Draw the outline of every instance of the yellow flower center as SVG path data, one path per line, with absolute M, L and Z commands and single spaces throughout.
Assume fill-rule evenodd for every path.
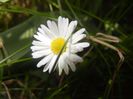
M 51 42 L 51 46 L 50 46 L 53 53 L 57 55 L 58 54 L 59 54 L 65 43 L 65 39 L 61 38 L 57 38 L 55 39 Z M 65 52 L 66 50 L 66 46 L 65 46 L 62 52 Z

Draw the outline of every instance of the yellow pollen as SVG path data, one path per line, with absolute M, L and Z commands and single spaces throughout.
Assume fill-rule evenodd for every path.
M 57 55 L 58 54 L 59 54 L 65 43 L 65 40 L 62 38 L 58 38 L 54 39 L 51 43 L 51 46 L 50 46 L 53 53 Z M 66 45 L 63 50 L 64 53 L 66 50 Z

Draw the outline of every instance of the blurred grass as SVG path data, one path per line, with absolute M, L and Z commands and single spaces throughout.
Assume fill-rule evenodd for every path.
M 133 33 L 132 24 L 133 22 L 131 14 L 132 15 L 133 2 L 128 0 L 89 0 L 38 0 L 26 0 L 28 1 L 20 0 L 8 0 L 4 2 L 0 2 L 0 35 L 4 48 L 3 50 L 1 47 L 0 62 L 0 99 L 84 99 L 82 98 L 91 99 L 132 99 L 133 76 L 133 51 Z M 91 44 L 90 48 L 86 49 L 84 53 L 81 53 L 82 57 L 89 49 L 89 53 L 84 57 L 84 62 L 80 64 L 77 64 L 77 71 L 73 73 L 72 72 L 67 76 L 59 77 L 57 72 L 50 74 L 42 72 L 42 68 L 37 70 L 36 64 L 39 60 L 31 60 L 31 52 L 29 46 L 25 47 L 27 45 L 31 45 L 32 37 L 40 23 L 45 23 L 47 19 L 51 19 L 55 20 L 59 15 L 63 16 L 68 17 L 72 20 L 78 20 L 79 26 L 77 27 L 85 27 L 87 31 L 87 35 L 97 37 L 96 34 L 97 32 L 101 32 L 107 35 L 112 35 L 117 37 L 121 39 L 121 42 L 117 44 L 115 43 L 108 43 L 119 49 L 124 55 L 124 61 L 121 66 L 117 71 L 119 57 L 116 52 L 110 49 L 106 46 L 103 46 L 96 42 L 89 40 Z M 116 75 L 114 79 L 112 78 Z

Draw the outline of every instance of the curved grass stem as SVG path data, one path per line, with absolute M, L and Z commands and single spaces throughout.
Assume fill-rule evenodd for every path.
M 2 84 L 4 87 L 8 97 L 8 99 L 11 99 L 11 96 L 8 88 L 5 83 L 2 83 Z
M 99 35 L 98 33 L 96 36 L 88 36 L 87 39 L 99 44 L 100 44 L 109 48 L 115 51 L 116 51 L 119 56 L 119 58 L 120 58 L 115 71 L 111 80 L 109 80 L 108 84 L 105 90 L 104 97 L 104 99 L 108 99 L 112 88 L 116 78 L 118 74 L 124 60 L 124 57 L 121 51 L 121 50 L 109 43 L 109 42 L 114 43 L 118 43 L 119 40 L 120 42 L 119 38 L 118 38 L 114 36 L 102 34 L 100 32 L 100 36 L 103 36 L 99 38 L 98 34 Z

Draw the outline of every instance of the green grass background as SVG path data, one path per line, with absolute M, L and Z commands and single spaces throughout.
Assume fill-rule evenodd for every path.
M 133 0 L 0 0 L 0 40 L 3 44 L 3 46 L 0 50 L 0 99 L 133 99 L 133 42 L 133 21 L 132 16 Z M 31 59 L 31 52 L 30 47 L 33 39 L 33 35 L 37 30 L 38 26 L 43 23 L 45 24 L 47 19 L 53 20 L 57 20 L 58 16 L 62 16 L 67 17 L 71 20 L 78 20 L 78 29 L 82 27 L 86 28 L 88 37 L 92 36 L 96 37 L 97 32 L 101 32 L 106 35 L 110 35 L 118 37 L 122 41 L 119 43 L 109 43 L 120 51 L 124 57 L 124 61 L 118 64 L 120 59 L 118 53 L 110 48 L 92 40 L 88 38 L 88 42 L 92 45 L 82 53 L 78 53 L 83 56 L 85 55 L 83 63 L 77 64 L 77 68 L 76 72 L 72 72 L 68 75 L 57 76 L 59 75 L 56 71 L 50 74 L 42 72 L 42 68 L 38 69 L 36 65 L 39 60 Z

